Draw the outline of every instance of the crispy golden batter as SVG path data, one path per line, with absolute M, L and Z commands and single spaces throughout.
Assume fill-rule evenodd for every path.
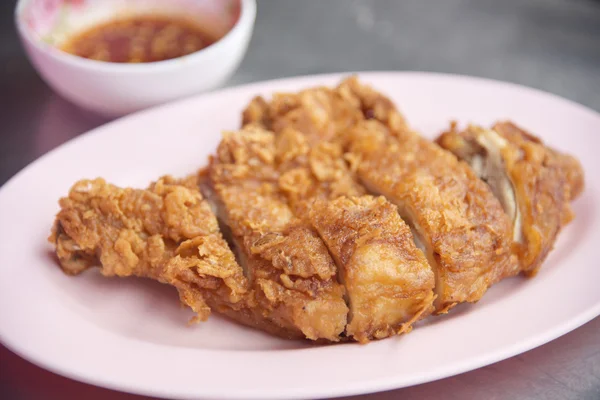
M 137 276 L 150 278 L 176 287 L 182 301 L 197 313 L 197 320 L 205 320 L 210 313 L 210 307 L 220 307 L 225 304 L 236 308 L 247 292 L 247 282 L 226 243 L 219 234 L 217 222 L 208 205 L 203 199 L 193 180 L 177 181 L 169 177 L 164 177 L 151 185 L 148 190 L 123 189 L 107 183 L 102 179 L 78 181 L 72 188 L 68 196 L 60 200 L 61 209 L 57 215 L 50 241 L 55 244 L 61 266 L 66 274 L 78 274 L 90 267 L 99 266 L 104 276 Z
M 331 202 L 323 201 L 316 202 L 310 212 L 311 221 L 327 245 L 339 268 L 339 276 L 347 290 L 350 309 L 349 319 L 346 333 L 362 343 L 372 339 L 379 339 L 399 333 L 411 331 L 412 322 L 429 314 L 432 310 L 434 282 L 434 275 L 424 255 L 415 245 L 409 228 L 399 217 L 396 207 L 381 197 L 363 196 L 361 197 L 341 197 Z
M 437 142 L 471 165 L 481 178 L 486 181 L 503 204 L 505 210 L 513 221 L 513 239 L 522 270 L 531 275 L 535 274 L 553 246 L 560 229 L 571 220 L 573 215 L 568 201 L 580 194 L 583 189 L 583 171 L 579 163 L 573 157 L 565 155 L 545 146 L 540 140 L 509 122 L 496 123 L 491 131 L 471 125 L 465 132 L 459 133 L 453 128 L 439 137 Z
M 313 340 L 322 339 L 338 341 L 345 328 L 348 309 L 343 298 L 345 289 L 336 281 L 336 267 L 325 246 L 311 226 L 296 218 L 285 197 L 278 189 L 279 174 L 275 165 L 275 138 L 273 133 L 254 128 L 248 128 L 242 131 L 225 135 L 209 168 L 210 199 L 216 207 L 218 216 L 230 230 L 230 236 L 257 298 L 258 306 L 265 316 L 281 327 L 282 332 L 292 337 L 306 337 Z

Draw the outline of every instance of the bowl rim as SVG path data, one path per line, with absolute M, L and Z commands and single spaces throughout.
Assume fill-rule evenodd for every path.
M 224 47 L 231 41 L 233 36 L 247 26 L 253 27 L 256 16 L 256 0 L 239 0 L 240 6 L 240 15 L 231 29 L 222 37 L 211 45 L 190 54 L 166 60 L 144 63 L 117 63 L 94 60 L 81 57 L 62 51 L 54 46 L 42 42 L 34 37 L 25 26 L 20 14 L 21 10 L 29 0 L 18 0 L 14 12 L 15 23 L 20 36 L 38 51 L 55 60 L 76 67 L 95 70 L 109 73 L 154 72 L 158 70 L 173 69 L 189 64 L 217 52 Z

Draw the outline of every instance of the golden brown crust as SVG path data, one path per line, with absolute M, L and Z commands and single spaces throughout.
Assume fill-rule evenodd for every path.
M 573 214 L 568 201 L 580 194 L 583 189 L 583 171 L 577 160 L 568 155 L 562 154 L 544 145 L 540 139 L 523 130 L 510 122 L 501 122 L 494 125 L 491 131 L 472 126 L 460 133 L 453 129 L 443 134 L 438 140 L 441 145 L 454 153 L 461 159 L 468 159 L 474 153 L 486 153 L 478 144 L 482 136 L 497 134 L 504 140 L 500 149 L 504 169 L 511 182 L 515 194 L 520 215 L 520 227 L 521 239 L 515 242 L 515 251 L 519 258 L 522 270 L 529 275 L 535 275 L 544 260 L 552 248 L 560 229 L 573 218 Z
M 282 328 L 314 340 L 323 339 L 338 341 L 345 327 L 348 309 L 343 298 L 344 290 L 335 277 L 336 267 L 325 246 L 311 226 L 296 218 L 287 203 L 287 198 L 278 190 L 279 173 L 275 164 L 275 135 L 257 128 L 248 128 L 239 132 L 226 134 L 209 169 L 209 183 L 219 210 L 218 215 L 231 230 L 232 241 L 239 247 L 251 285 L 263 314 L 275 324 Z
M 341 197 L 333 201 L 319 201 L 314 204 L 310 212 L 311 221 L 328 247 L 339 268 L 339 275 L 347 290 L 350 312 L 346 334 L 361 342 L 387 337 L 398 333 L 410 331 L 412 322 L 429 314 L 432 310 L 434 282 L 434 275 L 423 253 L 416 248 L 409 227 L 400 219 L 396 207 L 381 197 L 364 196 L 360 197 Z
M 101 179 L 79 181 L 72 188 L 68 196 L 60 200 L 61 209 L 57 215 L 53 231 L 49 239 L 54 244 L 62 269 L 69 274 L 77 274 L 90 267 L 99 266 L 104 276 L 137 276 L 150 278 L 177 287 L 182 301 L 196 312 L 198 321 L 206 319 L 210 313 L 210 305 L 216 305 L 222 302 L 234 305 L 240 301 L 247 291 L 247 282 L 227 245 L 220 235 L 215 217 L 192 181 L 177 181 L 169 177 L 164 177 L 151 185 L 148 190 L 123 189 L 107 183 Z

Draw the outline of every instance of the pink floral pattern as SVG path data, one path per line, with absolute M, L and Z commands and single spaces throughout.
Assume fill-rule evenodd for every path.
M 101 3 L 104 5 L 114 3 L 116 9 L 123 4 L 122 0 L 30 0 L 20 14 L 26 27 L 39 37 L 43 38 L 50 37 L 59 29 L 67 14 L 87 12 L 96 5 Z M 241 0 L 168 0 L 169 5 L 187 10 L 202 17 L 209 24 L 215 24 L 227 32 L 238 21 L 241 11 Z M 127 5 L 133 8 L 136 4 L 142 7 L 158 3 L 165 4 L 167 0 L 128 0 Z

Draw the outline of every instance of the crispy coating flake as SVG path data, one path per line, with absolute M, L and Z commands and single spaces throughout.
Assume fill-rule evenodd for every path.
M 347 290 L 350 309 L 349 322 L 345 332 L 360 342 L 365 342 L 371 339 L 379 339 L 396 334 L 410 331 L 412 323 L 420 318 L 430 314 L 434 297 L 434 275 L 422 251 L 416 248 L 409 227 L 403 222 L 398 214 L 396 207 L 381 197 L 364 196 L 360 197 L 341 197 L 330 202 L 320 201 L 316 202 L 310 212 L 311 220 L 326 244 L 340 269 L 339 276 Z
M 545 146 L 541 140 L 509 122 L 496 123 L 490 131 L 473 125 L 463 132 L 457 132 L 454 126 L 438 138 L 438 143 L 478 170 L 482 159 L 487 161 L 494 153 L 498 154 L 497 173 L 479 173 L 490 185 L 498 198 L 513 197 L 514 203 L 503 201 L 504 208 L 513 218 L 515 249 L 520 261 L 521 267 L 528 275 L 535 275 L 552 248 L 561 228 L 572 219 L 573 214 L 568 201 L 579 195 L 583 189 L 583 171 L 576 159 Z M 499 175 L 504 176 L 507 184 L 501 185 L 495 177 Z
M 297 217 L 306 219 L 313 203 L 318 200 L 332 200 L 342 196 L 359 196 L 365 193 L 364 189 L 357 181 L 356 177 L 349 169 L 343 157 L 343 152 L 340 144 L 324 141 L 316 142 L 313 146 L 309 146 L 307 137 L 298 130 L 288 127 L 275 136 L 277 169 L 280 174 L 278 185 L 280 189 L 285 195 L 290 206 Z
M 245 297 L 248 284 L 232 253 L 218 231 L 217 221 L 195 185 L 195 180 L 178 181 L 165 176 L 151 185 L 147 190 L 123 189 L 107 183 L 102 179 L 79 181 L 72 187 L 68 196 L 59 201 L 61 209 L 58 214 L 49 240 L 54 243 L 61 267 L 68 274 L 78 274 L 91 267 L 98 266 L 104 276 L 137 276 L 150 278 L 176 287 L 182 301 L 197 313 L 196 320 L 205 320 L 210 313 L 210 307 L 226 303 L 234 307 Z

